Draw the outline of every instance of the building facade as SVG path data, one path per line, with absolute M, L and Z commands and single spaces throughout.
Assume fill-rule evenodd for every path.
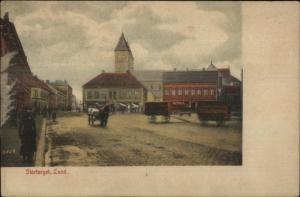
M 49 80 L 46 80 L 46 83 L 47 85 L 51 90 L 54 94 L 53 97 L 54 103 L 53 105 L 55 109 L 62 110 L 66 109 L 67 105 L 66 99 L 66 95 L 60 90 L 58 88 L 54 88 L 56 87 L 52 85 L 51 84 Z
M 31 70 L 27 61 L 27 57 L 26 56 L 13 22 L 10 21 L 8 13 L 5 13 L 4 17 L 0 19 L 0 55 L 1 59 L 6 58 L 9 54 L 13 54 L 12 58 L 7 62 L 11 65 L 0 75 L 1 87 L 8 86 L 12 86 L 14 81 L 16 83 L 13 88 L 14 95 L 13 98 L 14 111 L 12 120 L 19 115 L 16 115 L 21 112 L 25 106 L 30 104 L 31 96 L 31 88 L 20 84 L 20 80 L 18 80 L 19 76 L 25 74 L 32 75 Z M 2 124 L 2 119 L 7 117 L 7 114 L 2 114 L 4 107 L 7 108 L 5 101 L 8 100 L 8 95 L 2 93 L 0 99 L 1 104 L 0 106 L 0 110 L 1 126 Z M 1 70 L 2 72 L 4 65 L 0 64 Z
M 233 76 L 230 71 L 230 67 L 226 68 L 218 69 L 219 74 L 222 78 L 221 101 L 222 100 L 229 104 L 230 105 L 232 110 L 235 111 L 241 111 L 242 107 L 242 81 Z
M 128 72 L 126 73 L 103 73 L 97 76 L 85 84 L 83 86 L 83 103 L 85 109 L 92 106 L 96 104 L 112 104 L 116 106 L 118 105 L 127 106 L 134 106 L 139 108 L 139 110 L 142 110 L 146 99 L 146 93 L 145 89 L 141 83 L 132 75 Z
M 115 49 L 115 72 L 118 73 L 124 73 L 128 71 L 132 71 L 134 68 L 134 58 L 130 48 L 129 44 L 126 40 L 124 34 L 122 33 L 117 45 Z
M 163 72 L 163 101 L 175 103 L 184 103 L 188 105 L 193 108 L 195 108 L 198 101 L 214 101 L 218 100 L 219 94 L 218 96 L 219 84 L 219 76 L 217 71 L 172 71 L 168 72 Z
M 64 98 L 61 97 L 60 99 L 65 99 L 65 109 L 70 110 L 72 109 L 72 98 L 73 92 L 72 88 L 68 83 L 67 81 L 59 80 L 55 80 L 54 82 L 50 82 L 50 84 L 60 92 L 60 94 L 64 95 Z
M 159 70 L 134 70 L 130 72 L 132 73 L 131 74 L 135 76 L 137 80 L 141 82 L 143 86 L 147 89 L 147 101 L 150 102 L 154 102 L 154 101 L 158 102 L 163 100 L 163 84 L 162 80 L 163 72 L 165 71 Z

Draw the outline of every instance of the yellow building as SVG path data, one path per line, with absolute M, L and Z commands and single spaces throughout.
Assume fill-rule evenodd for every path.
M 143 109 L 144 104 L 146 100 L 146 90 L 143 86 L 134 76 L 128 72 L 126 73 L 103 73 L 97 76 L 85 84 L 83 86 L 83 101 L 85 109 L 92 106 L 97 103 L 101 105 L 104 104 L 110 104 L 126 106 L 130 107 L 131 106 L 135 106 L 139 111 Z
M 142 83 L 142 84 L 147 90 L 147 101 L 150 102 L 156 101 L 158 102 L 163 100 L 162 94 L 163 90 L 163 85 L 162 80 L 163 70 L 135 70 L 131 71 L 131 74 L 135 76 L 138 81 Z

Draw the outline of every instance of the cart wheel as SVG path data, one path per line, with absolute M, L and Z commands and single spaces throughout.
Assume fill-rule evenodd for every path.
M 217 126 L 223 126 L 224 122 L 223 120 L 217 120 L 216 122 Z
M 149 122 L 152 123 L 156 122 L 156 116 L 152 115 L 151 117 L 150 115 L 150 119 Z
M 166 123 L 170 122 L 170 116 L 164 116 L 165 120 Z
M 200 120 L 201 124 L 202 125 L 207 125 L 208 121 L 204 119 L 202 119 Z
M 220 116 L 220 117 L 217 118 L 216 122 L 217 126 L 222 126 L 224 123 L 224 118 Z

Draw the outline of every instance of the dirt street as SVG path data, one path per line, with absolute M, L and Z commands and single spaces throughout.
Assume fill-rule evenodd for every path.
M 95 126 L 89 126 L 86 114 L 82 113 L 80 114 L 66 115 L 58 118 L 58 122 L 54 124 L 50 123 L 48 126 L 48 151 L 46 154 L 46 165 L 53 166 L 111 166 L 154 165 L 241 165 L 242 159 L 242 139 L 241 122 L 238 120 L 232 120 L 222 127 L 217 127 L 214 122 L 205 126 L 199 124 L 199 122 L 195 116 L 172 117 L 170 123 L 165 123 L 159 122 L 154 124 L 148 122 L 147 116 L 140 114 L 117 114 L 110 116 L 107 128 L 101 128 L 98 121 Z

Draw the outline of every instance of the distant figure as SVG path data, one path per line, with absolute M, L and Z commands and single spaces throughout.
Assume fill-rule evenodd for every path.
M 28 164 L 31 165 L 33 164 L 33 158 L 34 154 L 36 151 L 36 127 L 34 118 L 31 109 L 28 107 L 26 107 L 23 112 L 22 117 L 21 123 L 19 129 L 19 135 L 21 142 L 20 155 L 22 156 L 23 162 Z
M 102 127 L 106 127 L 108 122 L 109 114 L 110 110 L 109 105 L 105 105 L 101 111 L 99 113 L 101 124 Z
M 45 119 L 47 115 L 47 110 L 45 106 L 42 110 L 42 114 Z
M 52 110 L 49 106 L 47 111 L 48 115 L 48 119 L 51 119 L 52 111 Z
M 55 108 L 52 112 L 52 121 L 55 122 L 56 120 L 56 110 Z

